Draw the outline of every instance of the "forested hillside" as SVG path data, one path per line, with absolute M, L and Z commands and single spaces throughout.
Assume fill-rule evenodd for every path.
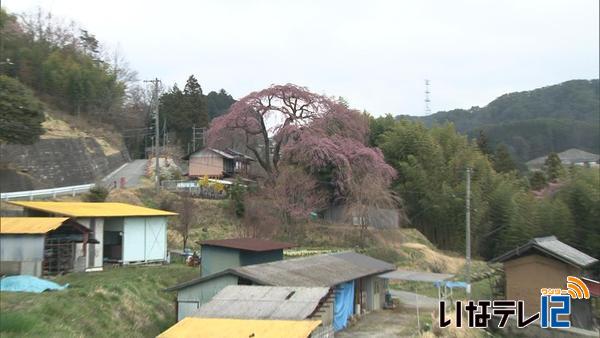
M 465 215 L 466 167 L 473 168 L 471 191 L 471 214 L 473 247 L 477 256 L 490 259 L 528 241 L 532 237 L 553 235 L 595 257 L 600 256 L 600 174 L 597 168 L 574 167 L 565 169 L 559 161 L 548 161 L 544 172 L 538 172 L 529 177 L 519 176 L 515 170 L 498 165 L 498 157 L 484 153 L 476 142 L 457 132 L 452 124 L 446 124 L 427 128 L 418 122 L 406 120 L 396 121 L 390 116 L 370 120 L 371 141 L 383 151 L 386 161 L 399 172 L 391 187 L 401 199 L 410 223 L 441 248 L 463 252 L 465 241 Z
M 427 126 L 452 122 L 458 131 L 474 138 L 483 132 L 487 137 L 493 150 L 500 144 L 506 145 L 510 153 L 522 162 L 553 152 L 558 152 L 571 148 L 576 148 L 595 153 L 600 153 L 600 145 L 597 141 L 600 137 L 600 94 L 599 79 L 592 80 L 574 80 L 529 91 L 510 93 L 501 96 L 484 107 L 474 107 L 468 110 L 460 109 L 439 112 L 425 117 L 409 117 L 422 121 Z
M 152 88 L 138 78 L 137 74 L 128 64 L 120 50 L 107 48 L 89 31 L 72 22 L 68 22 L 40 9 L 36 12 L 19 15 L 0 9 L 0 86 L 2 90 L 0 103 L 3 107 L 0 118 L 0 142 L 23 144 L 34 144 L 44 132 L 41 124 L 44 120 L 44 111 L 52 110 L 72 115 L 90 124 L 112 125 L 116 133 L 121 134 L 132 158 L 143 156 L 145 145 L 150 144 L 155 126 L 151 114 L 153 95 Z M 161 109 L 165 109 L 160 122 L 162 144 L 166 139 L 185 150 L 192 132 L 191 126 L 206 127 L 211 119 L 224 113 L 235 100 L 223 89 L 204 94 L 197 79 L 190 75 L 183 92 L 163 82 L 160 88 Z

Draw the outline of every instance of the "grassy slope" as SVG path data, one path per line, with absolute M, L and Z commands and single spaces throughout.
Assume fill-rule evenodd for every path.
M 161 290 L 166 287 L 197 276 L 197 269 L 175 264 L 170 265 L 145 267 L 126 267 L 111 269 L 102 272 L 84 273 L 74 273 L 55 278 L 58 283 L 69 283 L 70 287 L 64 291 L 38 294 L 1 292 L 0 297 L 0 337 L 50 337 L 113 336 L 144 337 L 155 336 L 175 323 L 174 302 L 174 295 Z

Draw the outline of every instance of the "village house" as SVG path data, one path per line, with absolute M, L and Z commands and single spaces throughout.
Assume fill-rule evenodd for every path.
M 61 274 L 73 271 L 81 271 L 82 265 L 77 264 L 77 258 L 84 259 L 84 256 L 76 256 L 75 251 L 76 244 L 80 244 L 84 253 L 88 250 L 88 247 L 98 243 L 90 234 L 90 230 L 77 222 L 66 217 L 1 217 L 0 222 L 0 275 L 31 275 L 36 276 Z
M 591 153 L 578 149 L 573 148 L 564 151 L 557 154 L 561 161 L 562 165 L 567 166 L 575 165 L 576 166 L 580 166 L 597 167 L 600 159 L 600 155 Z M 546 155 L 526 162 L 527 167 L 531 170 L 539 170 L 543 168 L 548 155 Z
M 316 338 L 324 338 L 333 337 L 333 295 L 330 289 L 325 287 L 287 287 L 265 286 L 231 285 L 226 287 L 214 296 L 211 301 L 203 305 L 194 313 L 192 317 L 210 318 L 259 319 L 286 320 L 320 320 L 321 324 L 312 332 L 311 337 Z
M 15 201 L 9 203 L 23 207 L 24 215 L 31 217 L 53 217 L 58 216 L 67 217 L 89 229 L 90 233 L 100 244 L 86 247 L 81 243 L 75 243 L 75 257 L 85 257 L 77 260 L 75 270 L 95 271 L 102 270 L 104 262 L 111 263 L 123 264 L 167 261 L 167 217 L 177 215 L 176 213 L 121 203 L 95 202 L 61 202 Z
M 196 318 L 188 317 L 174 325 L 164 332 L 159 335 L 158 338 L 177 338 L 186 337 L 209 338 L 217 337 L 240 338 L 303 338 L 312 337 L 312 332 L 319 326 L 320 321 L 265 320 L 229 319 L 231 318 Z
M 228 285 L 238 285 L 292 286 L 297 287 L 327 287 L 334 295 L 334 327 L 336 331 L 345 327 L 350 316 L 373 310 L 382 309 L 385 301 L 386 280 L 379 278 L 380 274 L 395 270 L 395 265 L 353 252 L 340 252 L 278 261 L 267 263 L 243 266 L 228 269 L 207 276 L 203 276 L 171 287 L 165 291 L 177 291 L 177 314 L 178 320 L 191 316 L 204 304 L 208 302 L 220 291 Z
M 217 178 L 232 177 L 238 174 L 245 176 L 248 174 L 248 169 L 251 161 L 255 159 L 231 149 L 221 150 L 210 148 L 205 148 L 187 155 L 183 159 L 188 161 L 188 177 L 193 178 L 201 178 L 205 176 L 212 178 Z
M 582 277 L 586 275 L 586 269 L 597 263 L 598 260 L 560 241 L 554 236 L 535 238 L 527 243 L 504 254 L 491 261 L 504 263 L 505 281 L 505 298 L 512 300 L 523 300 L 525 304 L 525 310 L 527 314 L 538 312 L 540 308 L 540 288 L 559 288 L 563 290 L 566 286 L 567 276 Z M 587 329 L 593 328 L 591 303 L 589 299 L 573 300 L 571 315 L 571 326 Z
M 264 263 L 276 261 L 283 259 L 283 250 L 291 248 L 295 246 L 294 244 L 253 238 L 236 238 L 238 239 L 208 240 L 200 242 L 202 262 L 201 269 L 201 276 L 206 276 L 231 268 L 248 265 Z

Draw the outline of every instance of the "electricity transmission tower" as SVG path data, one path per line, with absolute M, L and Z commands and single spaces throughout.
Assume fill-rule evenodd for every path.
M 431 103 L 430 96 L 430 91 L 429 89 L 430 81 L 426 79 L 425 82 L 425 100 L 424 98 L 425 106 L 425 115 L 429 115 L 431 114 L 430 101 Z

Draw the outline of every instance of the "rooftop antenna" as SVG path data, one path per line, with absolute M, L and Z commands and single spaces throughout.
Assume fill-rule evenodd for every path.
M 430 102 L 431 102 L 429 94 L 430 94 L 429 86 L 430 84 L 430 82 L 427 78 L 425 81 L 425 101 L 424 99 L 425 105 L 425 115 L 430 115 L 431 113 Z

